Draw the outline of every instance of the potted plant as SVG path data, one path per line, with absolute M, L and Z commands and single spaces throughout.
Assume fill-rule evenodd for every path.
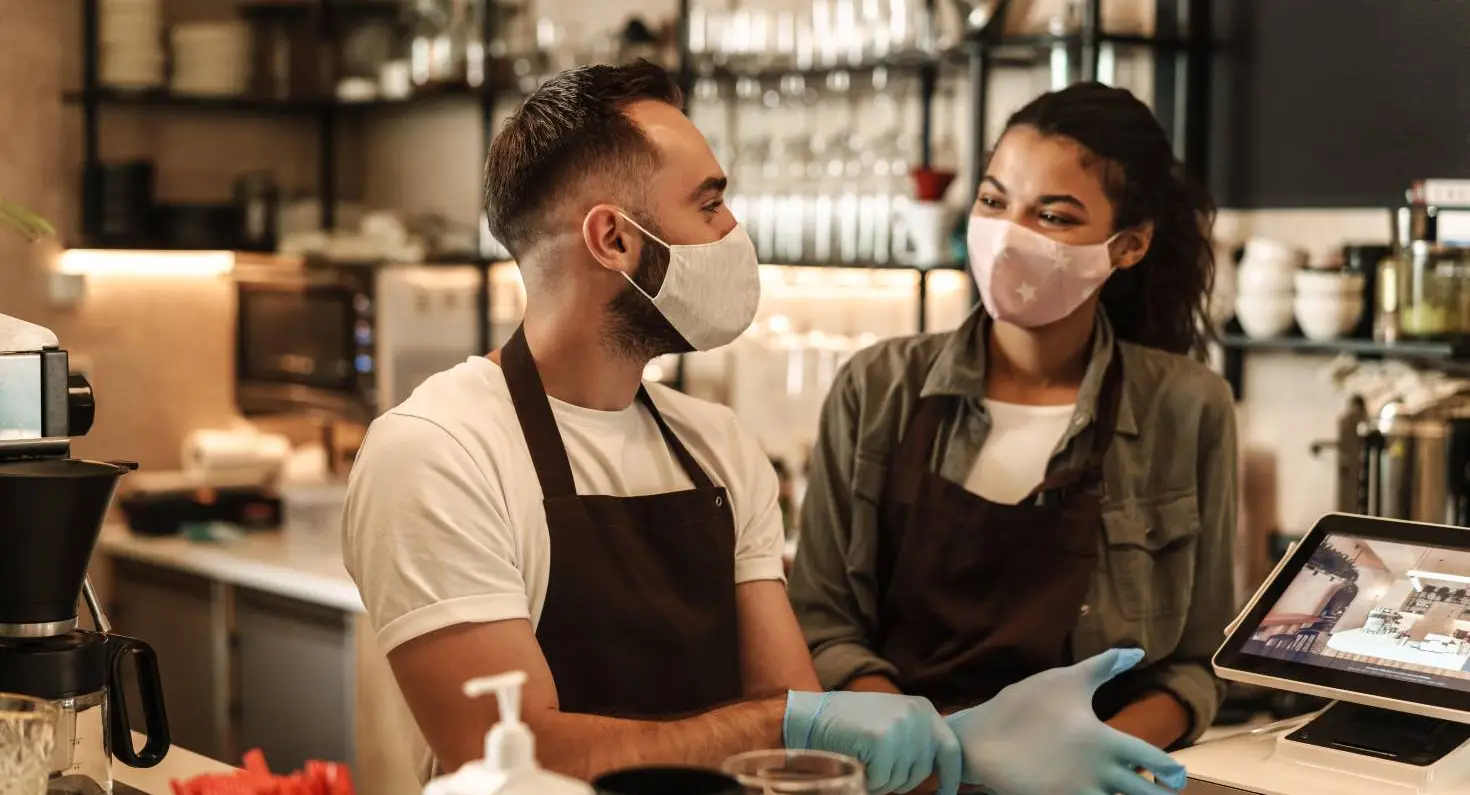
M 47 220 L 18 204 L 6 201 L 0 200 L 0 225 L 7 226 L 24 237 L 31 242 L 54 233 L 54 229 Z

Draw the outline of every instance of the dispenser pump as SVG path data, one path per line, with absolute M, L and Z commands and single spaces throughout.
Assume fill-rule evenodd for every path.
M 522 688 L 527 680 L 525 672 L 515 671 L 471 680 L 464 684 L 463 691 L 468 698 L 479 698 L 493 693 L 498 699 L 499 720 L 485 736 L 483 759 L 466 764 L 456 772 L 430 781 L 424 789 L 426 795 L 594 795 L 594 790 L 584 782 L 541 769 L 536 762 L 534 734 L 521 719 Z
M 527 678 L 524 672 L 515 671 L 471 680 L 464 684 L 463 691 L 468 698 L 478 698 L 493 693 L 498 700 L 499 720 L 485 736 L 483 763 L 490 772 L 500 772 L 508 775 L 520 770 L 536 768 L 535 741 L 529 727 L 520 720 L 522 688 Z

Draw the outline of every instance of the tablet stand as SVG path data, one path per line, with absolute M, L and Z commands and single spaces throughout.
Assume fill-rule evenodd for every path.
M 1301 728 L 1287 735 L 1286 739 L 1298 743 L 1360 754 L 1380 759 L 1418 767 L 1433 765 L 1470 740 L 1470 725 L 1338 701 Z
M 1303 727 L 1277 738 L 1271 762 L 1299 770 L 1316 769 L 1367 783 L 1378 782 L 1372 792 L 1464 794 L 1470 775 L 1470 725 L 1338 701 Z

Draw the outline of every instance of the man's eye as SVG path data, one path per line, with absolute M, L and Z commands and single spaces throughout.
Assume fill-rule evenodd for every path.
M 703 211 L 709 213 L 717 213 L 724 203 L 723 200 L 717 200 L 706 205 L 702 208 Z

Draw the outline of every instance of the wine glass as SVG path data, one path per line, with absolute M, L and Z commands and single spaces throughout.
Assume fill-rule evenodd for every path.
M 59 712 L 49 701 L 8 693 L 0 693 L 0 795 L 46 795 L 51 759 L 55 744 Z
M 805 750 L 770 750 L 750 752 L 732 757 L 724 763 L 723 772 L 731 776 L 751 795 L 866 795 L 864 771 L 862 765 L 854 759 L 834 753 Z

